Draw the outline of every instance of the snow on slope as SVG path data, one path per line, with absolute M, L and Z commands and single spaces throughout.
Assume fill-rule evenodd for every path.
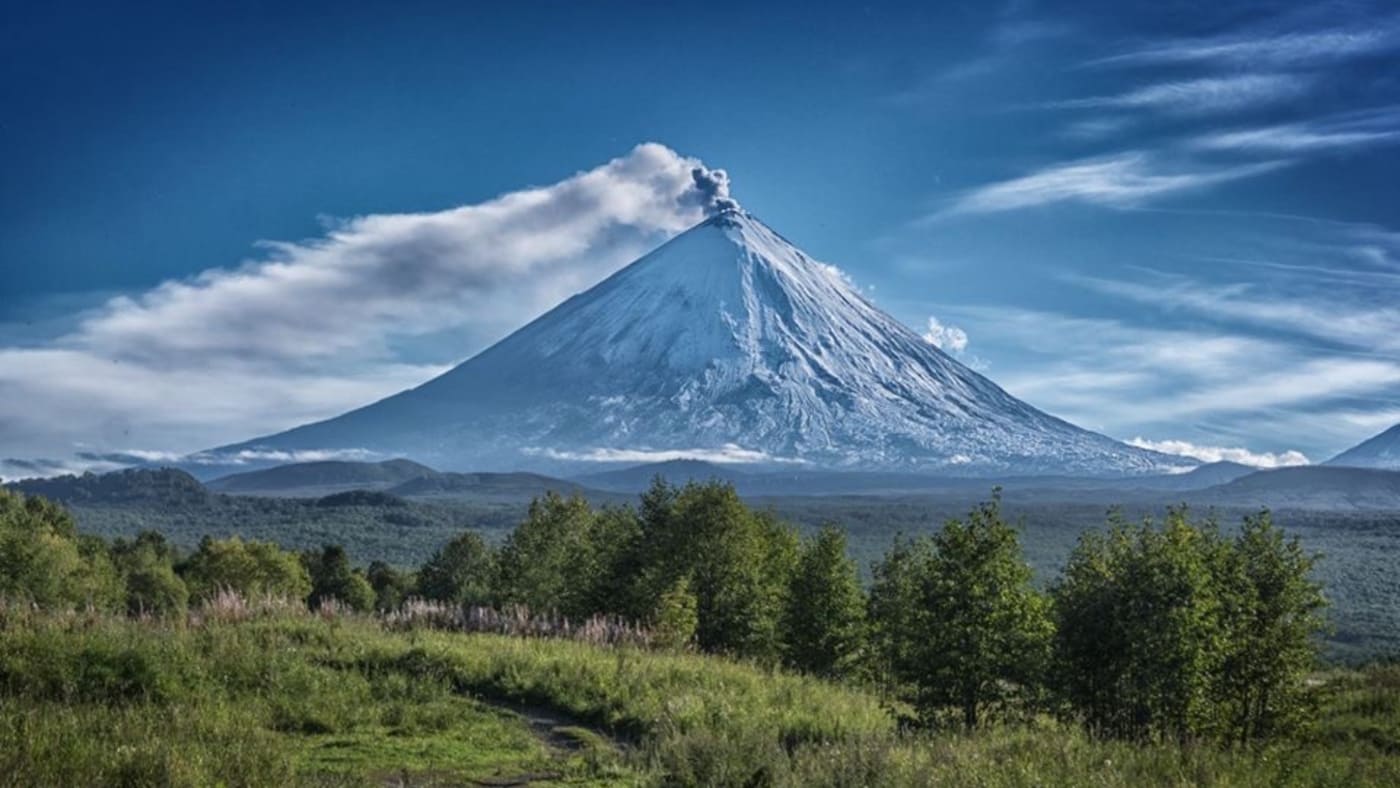
M 1360 467 L 1393 470 L 1400 470 L 1400 423 L 1377 435 L 1327 461 L 1326 465 Z
M 417 388 L 336 418 L 230 448 L 367 448 L 452 468 L 561 468 L 602 460 L 641 462 L 687 456 L 716 461 L 757 461 L 829 468 L 892 469 L 953 473 L 1039 473 L 1112 475 L 1156 472 L 1196 463 L 1125 445 L 1040 412 L 949 357 L 867 301 L 837 269 L 811 259 L 751 215 L 731 209 L 701 223 L 449 372 Z

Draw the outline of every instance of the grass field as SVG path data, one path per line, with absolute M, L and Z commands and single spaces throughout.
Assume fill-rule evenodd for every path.
M 1076 725 L 1044 718 L 1031 724 L 966 734 L 900 733 L 888 705 L 871 692 L 712 657 L 593 646 L 578 642 L 419 630 L 391 631 L 370 617 L 319 616 L 284 606 L 244 618 L 209 614 L 165 621 L 7 609 L 0 632 L 0 785 L 338 785 L 605 784 L 754 785 L 1375 785 L 1400 784 L 1400 669 L 1383 667 L 1318 674 L 1319 720 L 1304 736 L 1260 750 L 1226 750 L 1189 744 L 1104 742 L 1084 734 Z

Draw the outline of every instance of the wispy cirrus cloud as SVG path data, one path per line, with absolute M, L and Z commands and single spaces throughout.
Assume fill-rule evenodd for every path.
M 1249 109 L 1276 104 L 1301 96 L 1311 88 L 1312 78 L 1297 74 L 1243 74 L 1164 82 L 1143 86 L 1119 94 L 1058 101 L 1046 105 L 1053 108 L 1089 108 L 1144 109 L 1188 115 L 1208 114 Z
M 1285 67 L 1359 57 L 1400 48 L 1400 32 L 1393 19 L 1367 29 L 1339 29 L 1276 33 L 1260 33 L 1204 38 L 1191 38 L 1171 40 L 1088 61 L 1086 66 L 1121 66 L 1190 63 L 1226 63 Z
M 1199 447 L 1240 446 L 1255 454 L 1285 457 L 1296 447 L 1276 445 L 1287 436 L 1306 436 L 1312 444 L 1339 449 L 1381 424 L 1400 402 L 1385 405 L 1400 382 L 1400 360 L 1319 354 L 1286 339 L 1199 325 L 1190 329 L 1149 327 L 1114 318 L 1089 318 L 1039 310 L 999 307 L 941 308 L 986 338 L 986 346 L 1016 349 L 1017 361 L 998 365 L 1008 370 L 996 378 L 1009 392 L 1059 416 L 1111 435 L 1166 435 Z
M 1287 159 L 1211 167 L 1187 163 L 1170 163 L 1159 155 L 1144 151 L 1130 151 L 1112 155 L 1057 164 L 1027 175 L 974 189 L 959 197 L 943 214 L 968 214 L 1001 212 L 1067 202 L 1114 207 L 1132 207 L 1153 199 L 1180 192 L 1195 190 L 1273 171 L 1290 163 Z
M 1349 114 L 1344 116 L 1254 128 L 1227 130 L 1202 135 L 1190 141 L 1190 147 L 1203 150 L 1237 151 L 1298 154 L 1335 149 L 1346 149 L 1400 143 L 1400 109 L 1390 108 Z
M 1148 281 L 1135 281 L 1078 275 L 1064 275 L 1065 280 L 1076 282 L 1100 293 L 1167 310 L 1188 310 L 1217 320 L 1239 322 L 1349 347 L 1358 352 L 1370 354 L 1400 352 L 1400 305 L 1381 291 L 1378 304 L 1342 292 L 1281 294 L 1268 292 L 1251 282 L 1208 283 L 1182 276 L 1157 274 Z

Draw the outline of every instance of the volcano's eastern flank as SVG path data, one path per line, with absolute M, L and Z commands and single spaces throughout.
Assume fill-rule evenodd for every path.
M 350 413 L 226 449 L 365 449 L 457 469 L 552 468 L 599 460 L 640 461 L 678 457 L 799 464 L 810 467 L 924 471 L 941 473 L 1114 475 L 1158 472 L 1193 463 L 1120 443 L 1040 412 L 948 356 L 866 300 L 836 269 L 808 257 L 756 218 L 732 209 L 701 223 L 433 381 Z

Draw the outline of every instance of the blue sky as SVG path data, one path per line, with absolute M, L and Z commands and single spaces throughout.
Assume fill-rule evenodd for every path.
M 842 266 L 879 304 L 1031 403 L 1114 437 L 1267 463 L 1324 458 L 1400 420 L 1400 16 L 1387 3 L 1228 2 L 871 4 L 815 10 L 811 4 L 401 3 L 390 6 L 247 3 L 217 12 L 183 5 L 57 3 L 10 10 L 0 33 L 0 271 L 0 459 L 0 476 L 84 466 L 115 452 L 153 456 L 197 450 L 332 414 L 425 380 L 681 228 L 688 212 L 636 206 L 626 195 L 681 196 L 690 163 L 726 169 L 742 205 L 817 257 Z

